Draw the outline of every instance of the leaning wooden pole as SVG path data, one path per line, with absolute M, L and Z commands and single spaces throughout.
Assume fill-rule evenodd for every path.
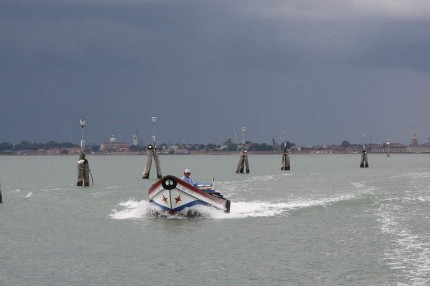
M 244 166 L 243 165 L 243 151 L 240 151 L 240 156 L 239 161 L 237 165 L 236 173 L 243 173 Z
M 147 147 L 147 158 L 143 173 L 142 179 L 149 179 L 149 175 L 152 163 L 153 149 L 153 147 L 150 143 Z
M 369 167 L 367 154 L 366 150 L 362 150 L 361 158 L 360 167 L 361 168 L 367 168 Z
M 153 152 L 154 154 L 154 160 L 156 168 L 157 176 L 158 179 L 161 179 L 162 177 L 161 167 L 159 158 L 157 150 L 157 148 L 154 148 Z
M 244 162 L 245 172 L 248 173 L 249 173 L 249 163 L 248 159 L 247 152 L 248 151 L 244 150 Z
M 281 170 L 284 170 L 289 171 L 290 169 L 290 163 L 289 156 L 288 152 L 289 153 L 287 148 L 285 148 L 282 156 L 282 163 Z

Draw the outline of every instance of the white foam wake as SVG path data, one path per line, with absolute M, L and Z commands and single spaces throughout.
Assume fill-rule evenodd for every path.
M 230 213 L 225 213 L 221 210 L 216 209 L 208 206 L 195 206 L 191 209 L 200 214 L 199 217 L 202 217 L 216 219 L 238 219 L 250 217 L 269 217 L 287 215 L 290 210 L 299 209 L 316 206 L 325 206 L 337 202 L 353 199 L 354 195 L 342 195 L 340 196 L 331 198 L 311 199 L 302 199 L 286 202 L 266 202 L 262 201 L 246 202 L 231 202 Z M 114 209 L 112 214 L 108 215 L 114 219 L 138 219 L 153 216 L 153 212 L 161 211 L 157 207 L 145 200 L 137 201 L 131 199 L 127 201 L 119 204 L 122 208 L 122 210 Z M 176 215 L 171 218 L 181 217 Z M 183 213 L 187 213 L 186 209 Z
M 393 203 L 387 203 L 382 205 L 378 211 L 379 218 L 378 220 L 381 224 L 381 231 L 386 234 L 390 235 L 392 242 L 391 247 L 384 252 L 387 263 L 391 269 L 399 272 L 402 277 L 406 277 L 414 285 L 427 285 L 430 281 L 429 273 L 430 269 L 430 243 L 427 235 L 415 233 L 404 224 L 402 214 L 398 218 L 397 213 L 402 213 L 403 209 L 402 207 Z
M 141 218 L 145 217 L 150 207 L 150 205 L 148 201 L 142 201 L 138 202 L 131 199 L 125 202 L 121 202 L 119 205 L 123 207 L 123 210 L 117 211 L 119 210 L 114 209 L 112 214 L 110 214 L 110 218 L 122 220 L 120 219 L 126 219 Z

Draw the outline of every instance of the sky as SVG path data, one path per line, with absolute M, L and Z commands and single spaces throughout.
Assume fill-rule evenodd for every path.
M 131 143 L 133 133 L 137 131 L 139 139 L 148 145 L 154 129 L 157 143 L 220 144 L 227 138 L 241 142 L 243 137 L 253 142 L 272 144 L 272 138 L 279 143 L 285 129 L 287 140 L 301 146 L 339 144 L 346 139 L 351 143 L 382 143 L 387 142 L 409 144 L 415 131 L 421 144 L 430 136 L 430 0 L 237 0 L 233 1 L 215 0 L 41 0 L 35 1 L 1 0 L 0 8 L 0 142 L 18 143 L 23 140 L 42 143 L 50 141 L 79 143 L 81 139 L 80 117 L 85 117 L 84 138 L 87 143 L 104 143 L 113 135 L 120 141 Z M 156 123 L 152 123 L 152 116 L 158 117 Z M 245 134 L 240 130 L 246 126 Z

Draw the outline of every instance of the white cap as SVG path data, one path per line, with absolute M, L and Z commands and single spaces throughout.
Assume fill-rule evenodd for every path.
M 188 169 L 186 169 L 185 168 L 184 173 L 190 173 L 192 172 Z

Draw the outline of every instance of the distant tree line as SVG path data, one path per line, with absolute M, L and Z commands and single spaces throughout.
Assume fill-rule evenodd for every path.
M 80 145 L 68 142 L 64 142 L 60 143 L 54 141 L 50 141 L 46 143 L 33 143 L 26 141 L 22 141 L 17 144 L 8 143 L 6 142 L 0 143 L 0 152 L 5 152 L 25 150 L 31 150 L 35 151 L 40 150 L 47 150 L 53 148 L 66 148 L 79 147 Z M 245 142 L 248 151 L 273 151 L 275 146 L 265 143 L 254 143 L 250 141 Z M 206 145 L 204 144 L 190 144 L 185 148 L 192 150 L 192 149 L 207 150 L 212 150 L 221 149 L 222 146 L 217 144 L 210 143 Z M 242 144 L 231 143 L 227 145 L 225 151 L 236 151 L 241 148 Z M 139 146 L 135 146 L 131 145 L 130 148 L 131 151 L 139 151 L 146 150 L 146 145 Z M 87 148 L 95 152 L 99 152 L 100 145 L 87 145 Z M 287 141 L 285 146 L 289 149 L 296 144 Z M 164 144 L 160 144 L 160 148 L 168 148 L 168 145 L 163 143 Z M 285 147 L 282 144 L 281 148 Z
M 246 141 L 245 144 L 247 146 L 247 150 L 250 151 L 272 151 L 274 150 L 274 146 L 266 143 L 254 143 L 250 141 Z M 220 149 L 222 145 L 218 145 L 210 143 L 206 145 L 202 144 L 200 144 L 192 145 L 193 148 L 203 150 L 211 150 Z M 223 150 L 227 151 L 236 151 L 240 149 L 242 145 L 242 144 L 231 143 L 226 145 L 226 149 Z M 288 141 L 286 143 L 287 148 L 289 149 L 293 146 L 295 146 L 295 144 Z M 285 147 L 282 144 L 281 148 Z
M 0 143 L 0 151 L 9 151 L 30 150 L 47 150 L 53 148 L 64 148 L 79 147 L 79 145 L 68 142 L 59 143 L 52 141 L 50 141 L 46 143 L 31 143 L 27 141 L 21 141 L 20 143 L 16 144 L 7 143 L 7 142 Z
M 346 148 L 350 146 L 350 145 L 349 141 L 346 140 L 342 141 L 342 142 L 340 146 L 344 148 Z

